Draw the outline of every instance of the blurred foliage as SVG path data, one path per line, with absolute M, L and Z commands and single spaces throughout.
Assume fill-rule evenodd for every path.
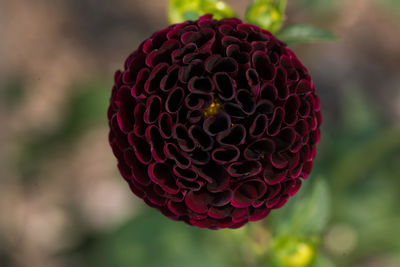
M 246 18 L 247 22 L 256 25 L 273 33 L 276 33 L 282 27 L 285 16 L 285 11 L 287 0 L 254 0 L 249 6 L 246 12 Z
M 168 7 L 168 17 L 169 21 L 173 24 L 182 22 L 188 20 L 194 20 L 198 19 L 201 15 L 208 14 L 213 14 L 213 17 L 216 19 L 228 18 L 235 17 L 235 13 L 229 5 L 223 1 L 215 0 L 170 0 Z
M 287 26 L 277 34 L 277 37 L 288 44 L 288 45 L 292 45 L 297 43 L 312 42 L 328 41 L 332 41 L 336 39 L 334 35 L 330 32 L 326 30 L 318 28 L 313 26 L 301 24 L 297 24 L 295 25 Z
M 36 132 L 32 132 L 25 140 L 20 140 L 20 148 L 21 146 L 20 156 L 16 161 L 16 169 L 20 170 L 21 177 L 28 181 L 38 177 L 38 173 L 41 165 L 49 157 L 55 156 L 59 152 L 65 150 L 68 146 L 86 131 L 99 124 L 106 122 L 106 114 L 109 96 L 108 93 L 110 86 L 101 81 L 79 84 L 75 86 L 76 90 L 72 91 L 65 104 L 65 111 L 61 114 L 60 123 L 53 128 L 44 127 Z

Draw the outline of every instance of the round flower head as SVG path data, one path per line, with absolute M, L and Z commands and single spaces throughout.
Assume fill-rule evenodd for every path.
M 173 25 L 155 33 L 125 60 L 124 71 L 116 71 L 108 115 L 110 129 L 109 141 L 117 159 L 120 172 L 136 195 L 171 219 L 183 221 L 192 225 L 214 229 L 223 228 L 237 228 L 251 221 L 259 220 L 267 216 L 271 210 L 281 207 L 301 186 L 301 178 L 305 179 L 310 173 L 320 135 L 319 127 L 321 120 L 319 99 L 315 94 L 315 88 L 307 69 L 302 65 L 293 52 L 269 32 L 252 25 L 242 23 L 239 19 L 214 20 L 209 14 L 197 20 Z

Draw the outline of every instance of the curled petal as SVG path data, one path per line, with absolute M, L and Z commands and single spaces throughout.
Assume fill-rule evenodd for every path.
M 270 136 L 274 136 L 278 134 L 282 124 L 285 113 L 283 109 L 284 108 L 279 107 L 275 109 L 270 123 L 268 127 L 267 132 Z
M 195 146 L 195 144 L 193 140 L 190 136 L 187 129 L 186 128 L 183 124 L 175 124 L 173 128 L 173 137 L 177 140 L 180 147 L 183 151 L 190 152 L 194 150 Z
M 242 109 L 244 113 L 248 114 L 252 114 L 255 110 L 256 106 L 255 101 L 253 97 L 249 91 L 243 89 L 238 91 L 236 97 L 236 101 L 238 102 Z
M 163 78 L 167 73 L 168 68 L 168 64 L 164 63 L 160 63 L 153 69 L 148 79 L 145 84 L 145 91 L 150 95 L 155 93 L 160 87 L 160 83 Z
M 216 116 L 206 119 L 203 124 L 203 127 L 206 133 L 212 136 L 213 136 L 230 128 L 231 127 L 231 123 L 230 116 L 226 113 L 224 111 L 220 111 Z
M 219 55 L 213 55 L 206 59 L 205 65 L 206 71 L 210 73 L 225 72 L 232 73 L 237 72 L 238 68 L 238 64 L 237 63 L 233 58 L 227 57 L 222 57 Z
M 160 89 L 165 92 L 167 92 L 171 90 L 171 89 L 175 87 L 178 81 L 179 67 L 178 65 L 174 65 L 170 67 L 167 72 L 167 75 L 162 78 L 160 84 Z
M 211 149 L 212 149 L 214 143 L 214 139 L 203 130 L 203 128 L 197 125 L 192 125 L 189 129 L 189 135 L 191 139 L 193 139 L 196 144 L 199 145 L 202 150 L 207 151 Z
M 208 106 L 210 106 L 214 99 L 212 94 L 210 93 L 190 93 L 186 96 L 185 101 L 185 105 L 188 109 L 192 110 L 196 110 L 204 108 Z
M 151 180 L 155 183 L 159 185 L 167 192 L 171 194 L 174 194 L 179 192 L 179 188 L 176 184 L 175 180 L 172 174 L 171 174 L 167 165 L 160 163 L 154 163 L 149 165 L 148 169 L 148 173 Z
M 184 91 L 182 88 L 178 87 L 177 87 L 170 91 L 170 92 L 165 103 L 165 109 L 170 113 L 174 113 L 178 111 L 184 98 Z
M 261 78 L 265 80 L 271 80 L 273 79 L 275 75 L 275 71 L 274 67 L 269 58 L 265 53 L 261 51 L 257 51 L 253 53 L 252 58 L 252 64 Z
M 155 95 L 152 95 L 147 99 L 146 104 L 147 108 L 144 114 L 144 121 L 148 124 L 154 123 L 158 118 L 162 110 L 161 111 L 161 107 L 162 101 L 160 97 Z
M 248 145 L 244 151 L 244 155 L 246 159 L 253 160 L 257 160 L 266 158 L 270 155 L 275 151 L 275 144 L 272 140 L 267 138 L 263 138 L 255 141 L 249 145 Z
M 221 144 L 232 145 L 240 145 L 244 143 L 245 142 L 246 134 L 246 130 L 243 125 L 238 124 L 220 133 L 216 136 L 216 140 Z
M 224 167 L 220 165 L 218 165 L 214 163 L 211 163 L 206 165 L 197 168 L 198 174 L 208 182 L 207 189 L 211 192 L 219 192 L 227 188 L 229 184 L 229 180 L 228 175 Z
M 196 149 L 188 155 L 190 156 L 192 163 L 193 163 L 197 165 L 203 165 L 207 164 L 210 160 L 210 155 L 208 152 L 201 149 Z
M 178 177 L 185 180 L 192 181 L 196 180 L 198 176 L 196 172 L 194 170 L 190 169 L 184 169 L 177 166 L 174 166 L 173 171 L 174 174 Z
M 213 78 L 213 80 L 219 93 L 220 98 L 225 101 L 229 101 L 233 99 L 236 93 L 236 82 L 229 77 L 226 73 L 216 73 Z
M 216 163 L 221 164 L 225 164 L 230 163 L 237 160 L 238 159 L 240 155 L 240 151 L 237 147 L 233 146 L 221 146 L 213 151 L 212 154 L 212 158 Z
M 262 169 L 261 163 L 257 161 L 253 161 L 248 160 L 244 161 L 235 162 L 229 165 L 227 169 L 229 174 L 233 177 L 239 177 L 244 178 L 254 176 L 260 173 Z
M 267 128 L 268 123 L 268 119 L 266 115 L 262 114 L 259 114 L 255 119 L 250 127 L 249 131 L 249 135 L 254 138 L 260 137 L 260 136 L 264 134 Z
M 150 144 L 151 148 L 151 154 L 155 161 L 158 162 L 164 162 L 166 158 L 166 157 L 163 150 L 164 144 L 164 140 L 158 127 L 154 125 L 150 125 L 146 130 L 146 131 L 145 135 L 148 143 Z
M 205 93 L 209 93 L 213 91 L 214 90 L 214 86 L 210 78 L 208 77 L 196 77 L 198 76 L 194 77 L 190 80 L 188 85 L 189 91 L 194 92 Z
M 191 163 L 190 159 L 187 156 L 184 152 L 180 151 L 176 145 L 172 143 L 166 143 L 164 147 L 164 152 L 167 157 L 168 158 L 174 160 L 179 167 L 183 169 L 185 169 L 189 167 Z
M 173 123 L 172 116 L 168 113 L 165 112 L 161 114 L 158 120 L 158 123 L 160 131 L 161 136 L 166 139 L 170 138 L 172 135 L 172 127 Z
M 241 208 L 247 207 L 249 206 L 255 201 L 266 193 L 267 187 L 265 183 L 261 180 L 255 179 L 253 180 L 247 181 L 238 186 L 233 193 L 233 196 L 231 202 L 234 207 Z

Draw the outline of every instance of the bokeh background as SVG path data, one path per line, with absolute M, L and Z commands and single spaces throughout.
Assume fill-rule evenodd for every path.
M 124 58 L 153 32 L 168 25 L 166 17 L 167 0 L 0 0 L 0 266 L 33 267 L 94 266 L 98 267 L 263 266 L 329 266 L 400 267 L 400 0 L 293 0 L 288 3 L 286 24 L 297 23 L 313 24 L 333 31 L 339 38 L 337 42 L 297 45 L 293 48 L 313 76 L 322 104 L 323 119 L 322 138 L 313 172 L 300 191 L 285 207 L 275 211 L 265 220 L 236 230 L 205 230 L 170 221 L 155 211 L 146 207 L 132 194 L 116 168 L 116 162 L 107 141 L 108 130 L 106 111 L 115 69 L 121 68 Z M 242 18 L 249 1 L 227 0 Z

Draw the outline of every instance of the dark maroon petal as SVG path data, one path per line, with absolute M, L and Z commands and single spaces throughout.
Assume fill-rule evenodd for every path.
M 191 153 L 189 155 L 190 157 L 192 162 L 195 164 L 199 165 L 203 165 L 207 164 L 210 160 L 210 155 L 208 152 L 201 149 L 196 149 Z
M 274 67 L 265 53 L 260 51 L 256 51 L 252 56 L 252 64 L 261 78 L 265 80 L 272 80 L 275 76 L 275 71 Z
M 148 79 L 145 84 L 145 91 L 149 94 L 153 94 L 158 90 L 160 89 L 160 83 L 163 77 L 167 74 L 168 64 L 164 63 L 160 63 L 153 69 Z
M 229 180 L 228 175 L 224 167 L 221 166 L 214 163 L 211 163 L 206 165 L 198 167 L 197 166 L 197 170 L 198 174 L 208 182 L 207 189 L 212 192 L 219 192 L 225 189 L 229 184 Z
M 159 185 L 167 192 L 171 194 L 175 194 L 175 193 L 179 192 L 179 188 L 176 184 L 175 179 L 173 175 L 170 171 L 167 165 L 160 163 L 154 163 L 149 165 L 148 170 L 149 176 L 151 180 L 155 183 Z
M 192 191 L 198 191 L 202 188 L 203 184 L 201 181 L 190 181 L 183 179 L 179 179 L 178 177 L 177 181 L 177 185 L 182 189 L 184 189 Z
M 278 95 L 278 94 L 277 90 L 275 86 L 269 83 L 265 83 L 261 86 L 260 95 L 261 99 L 270 100 L 270 101 L 274 101 L 277 99 Z
M 235 162 L 229 165 L 227 169 L 228 169 L 229 174 L 233 177 L 238 177 L 242 178 L 254 176 L 261 172 L 262 168 L 262 167 L 260 163 L 261 162 L 255 161 L 245 160 L 247 161 L 243 161 Z
M 158 118 L 162 110 L 161 109 L 162 101 L 160 97 L 155 95 L 152 95 L 147 99 L 146 104 L 147 108 L 144 114 L 144 121 L 148 124 L 154 123 Z
M 196 32 L 188 32 L 184 33 L 181 37 L 181 40 L 183 44 L 195 43 L 197 47 L 201 48 L 204 45 L 208 42 L 212 41 L 214 37 L 215 33 L 213 30 L 209 29 L 203 29 L 203 30 Z
M 211 149 L 212 149 L 214 143 L 214 139 L 203 130 L 204 129 L 197 125 L 192 125 L 189 129 L 189 135 L 190 137 L 202 150 L 207 151 Z
M 136 82 L 134 86 L 132 87 L 131 92 L 132 96 L 137 97 L 135 98 L 142 97 L 144 90 L 145 84 L 148 79 L 150 75 L 150 71 L 148 68 L 145 68 L 141 69 L 137 76 Z
M 182 82 L 187 83 L 190 79 L 191 78 L 195 76 L 201 76 L 204 72 L 204 65 L 202 61 L 200 60 L 193 60 L 189 65 L 184 67 L 180 69 L 179 74 L 179 80 Z
M 166 139 L 170 138 L 172 135 L 172 124 L 173 126 L 172 116 L 169 114 L 164 112 L 164 113 L 161 114 L 158 120 L 160 132 L 161 136 Z
M 298 96 L 296 95 L 291 95 L 287 100 L 285 104 L 285 119 L 284 117 L 285 122 L 289 125 L 292 125 L 296 123 L 297 119 L 297 113 L 299 109 L 300 105 L 300 100 Z
M 256 70 L 252 68 L 249 68 L 246 72 L 246 76 L 248 83 L 250 86 L 254 86 L 259 84 L 259 78 L 258 74 Z
M 172 54 L 172 58 L 177 61 L 182 59 L 185 55 L 194 52 L 197 48 L 197 47 L 194 43 L 190 43 L 188 44 L 187 44 L 183 47 L 174 51 Z
M 268 116 L 266 117 L 271 117 L 274 110 L 274 106 L 273 102 L 272 102 L 268 100 L 260 100 L 257 104 L 255 113 L 264 114 Z
M 211 207 L 208 211 L 208 216 L 215 219 L 222 219 L 227 217 L 230 216 L 233 208 L 229 206 L 224 206 L 226 207 Z
M 222 146 L 216 149 L 212 152 L 212 159 L 218 164 L 225 164 L 230 163 L 237 160 L 238 159 L 240 155 L 240 150 L 237 148 L 238 147 L 225 145 L 226 146 Z
M 231 117 L 237 119 L 241 119 L 246 117 L 247 116 L 243 110 L 240 106 L 240 105 L 229 102 L 226 102 L 223 106 L 223 110 Z
M 240 46 L 236 44 L 232 44 L 227 47 L 226 52 L 227 56 L 232 58 L 239 64 L 244 64 L 248 63 L 250 58 L 249 53 L 245 52 L 240 50 Z
M 247 114 L 252 114 L 255 110 L 256 106 L 254 98 L 249 91 L 242 89 L 238 91 L 236 95 L 236 100 L 239 104 L 244 112 Z
M 144 164 L 146 164 L 150 163 L 152 159 L 151 155 L 150 146 L 148 142 L 144 139 L 137 136 L 131 133 L 128 136 L 129 143 L 131 144 L 135 152 L 137 159 Z
M 154 125 L 150 125 L 146 130 L 145 136 L 146 136 L 147 141 L 151 146 L 151 154 L 155 161 L 160 162 L 164 162 L 166 158 L 166 157 L 163 150 L 164 144 L 165 143 L 163 138 L 158 127 Z
M 263 219 L 267 216 L 268 216 L 271 210 L 267 208 L 263 207 L 259 207 L 261 208 L 257 208 L 252 211 L 249 217 L 249 221 L 257 221 Z
M 178 216 L 183 216 L 187 214 L 187 206 L 182 202 L 169 201 L 167 205 L 169 210 Z
M 151 184 L 151 182 L 147 173 L 147 166 L 138 161 L 135 152 L 131 149 L 127 149 L 124 153 L 124 157 L 125 161 L 130 167 L 129 172 L 132 176 L 131 177 L 138 183 L 144 186 L 147 186 Z
M 273 185 L 277 184 L 281 182 L 286 178 L 287 172 L 284 170 L 282 170 L 278 169 L 271 165 L 272 166 L 265 166 L 264 170 L 263 171 L 263 177 L 265 181 L 268 185 Z
M 206 60 L 205 65 L 206 71 L 210 73 L 224 72 L 233 73 L 237 71 L 238 69 L 238 65 L 236 61 L 232 58 L 228 57 L 222 57 L 219 55 L 212 55 Z
M 191 169 L 184 169 L 177 166 L 174 166 L 173 169 L 173 171 L 176 176 L 189 181 L 193 181 L 197 179 L 198 175 L 196 174 L 198 173 Z
M 274 136 L 278 134 L 285 114 L 284 110 L 280 107 L 279 107 L 275 109 L 270 123 L 268 127 L 267 132 L 270 136 Z
M 229 77 L 226 73 L 216 73 L 213 78 L 217 91 L 218 90 L 220 98 L 225 101 L 228 101 L 233 99 L 236 93 L 236 82 Z
M 275 144 L 272 140 L 267 138 L 263 138 L 255 141 L 249 145 L 248 145 L 244 151 L 244 156 L 246 159 L 253 160 L 268 158 L 268 156 L 272 154 L 275 150 Z
M 268 120 L 267 116 L 263 114 L 259 114 L 254 120 L 250 127 L 249 131 L 249 135 L 254 138 L 255 138 L 259 137 L 264 134 L 267 128 L 268 122 Z
M 288 166 L 288 161 L 284 156 L 279 153 L 274 153 L 270 155 L 270 161 L 273 166 L 278 169 L 282 169 Z
M 184 91 L 182 88 L 178 87 L 177 87 L 170 91 L 170 92 L 165 103 L 165 109 L 170 113 L 174 113 L 178 111 L 181 106 L 182 103 L 184 98 Z
M 186 96 L 185 101 L 185 106 L 190 109 L 192 110 L 196 110 L 204 108 L 208 106 L 210 106 L 214 99 L 212 94 L 210 93 L 190 93 Z
M 187 115 L 187 119 L 190 123 L 194 124 L 198 123 L 203 119 L 204 115 L 202 111 L 200 110 L 190 110 Z
M 173 137 L 177 140 L 180 147 L 183 151 L 189 152 L 193 151 L 195 147 L 195 143 L 194 142 L 189 135 L 187 128 L 182 124 L 175 124 L 173 128 Z
M 293 128 L 287 128 L 289 127 L 282 129 L 276 136 L 276 147 L 277 151 L 280 151 L 288 149 L 294 142 L 295 140 L 295 130 L 294 132 Z
M 214 193 L 213 194 L 213 199 L 211 203 L 212 206 L 215 207 L 222 207 L 230 203 L 232 196 L 232 191 L 228 190 L 223 191 Z
M 265 183 L 261 180 L 254 179 L 254 180 L 247 181 L 243 183 L 234 190 L 233 195 L 231 202 L 233 206 L 238 208 L 242 208 L 250 206 L 253 202 L 262 196 L 266 193 L 267 187 Z
M 231 127 L 231 123 L 230 116 L 226 113 L 222 111 L 220 111 L 216 116 L 206 119 L 203 124 L 203 127 L 206 133 L 213 136 L 230 128 Z
M 175 87 L 178 81 L 178 76 L 180 67 L 177 65 L 172 65 L 168 70 L 167 75 L 163 77 L 160 83 L 160 89 L 163 91 L 167 92 L 171 90 L 171 89 Z
M 208 205 L 207 200 L 209 197 L 207 193 L 203 192 L 195 192 L 191 191 L 186 194 L 185 201 L 186 204 L 188 208 L 197 213 L 206 213 L 208 210 Z
M 198 76 L 191 78 L 188 85 L 189 91 L 201 93 L 209 93 L 213 91 L 214 90 L 214 86 L 210 78 L 208 77 L 196 77 Z
M 221 144 L 234 145 L 240 145 L 244 143 L 245 142 L 246 134 L 246 130 L 243 125 L 238 124 L 220 133 L 216 136 L 216 140 Z
M 179 150 L 179 149 L 175 144 L 171 143 L 166 143 L 164 147 L 164 152 L 167 157 L 168 158 L 174 160 L 177 165 L 181 168 L 185 169 L 189 167 L 190 167 L 191 162 L 190 160 L 184 152 Z
M 146 128 L 146 125 L 144 121 L 144 114 L 146 109 L 145 105 L 141 104 L 137 104 L 134 110 L 135 123 L 134 128 L 134 133 L 138 136 L 144 136 Z
M 302 183 L 300 179 L 293 179 L 295 180 L 291 180 L 286 186 L 286 192 L 289 196 L 293 196 L 297 193 L 300 188 Z
M 282 68 L 278 68 L 276 71 L 275 83 L 274 83 L 278 93 L 278 97 L 281 99 L 285 99 L 287 98 L 289 94 L 289 90 L 287 84 L 286 85 L 287 81 L 286 71 Z

